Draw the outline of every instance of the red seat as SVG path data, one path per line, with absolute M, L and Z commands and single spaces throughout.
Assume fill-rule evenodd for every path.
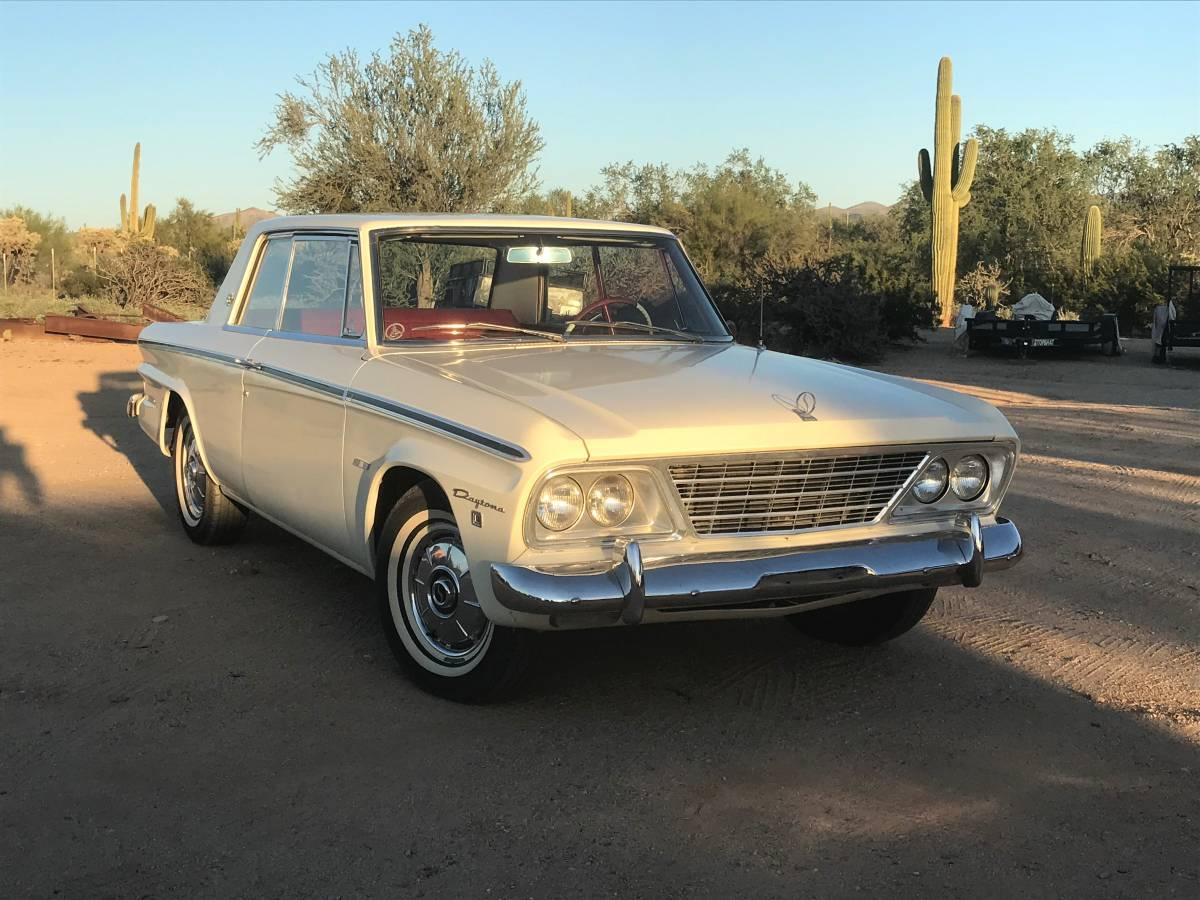
M 306 334 L 336 337 L 341 336 L 342 322 L 342 309 L 301 309 L 285 311 L 284 329 L 289 331 L 296 330 Z

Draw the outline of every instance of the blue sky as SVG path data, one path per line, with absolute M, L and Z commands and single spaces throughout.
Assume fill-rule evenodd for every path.
M 270 118 L 275 96 L 329 52 L 353 47 L 365 52 L 385 46 L 390 35 L 426 21 L 443 49 L 456 48 L 474 61 L 490 56 L 506 79 L 521 79 L 547 144 L 539 166 L 544 184 L 580 191 L 596 181 L 604 163 L 629 159 L 685 165 L 718 161 L 741 145 L 815 189 L 822 203 L 891 202 L 915 172 L 916 151 L 930 143 L 936 64 L 943 53 L 954 57 L 956 91 L 963 96 L 964 130 L 977 122 L 1004 127 L 1052 126 L 1074 135 L 1081 146 L 1125 133 L 1153 146 L 1200 131 L 1200 3 L 940 4 L 582 4 L 202 4 L 0 3 L 5 44 L 0 62 L 0 207 L 18 203 L 65 216 L 71 226 L 115 224 L 118 194 L 127 189 L 133 143 L 143 142 L 142 197 L 166 212 L 180 194 L 217 213 L 248 206 L 273 207 L 272 183 L 291 168 L 284 151 L 260 161 L 253 146 Z

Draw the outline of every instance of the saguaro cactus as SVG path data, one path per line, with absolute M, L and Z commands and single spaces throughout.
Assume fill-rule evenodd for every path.
M 978 145 L 974 139 L 967 140 L 965 151 L 960 151 L 961 121 L 961 97 L 952 93 L 952 63 L 948 56 L 939 61 L 935 111 L 934 149 L 932 164 L 928 150 L 922 149 L 918 155 L 919 178 L 923 195 L 932 208 L 932 287 L 941 311 L 942 325 L 950 325 L 953 314 L 953 299 L 956 271 L 959 211 L 968 203 L 978 155 Z
M 156 217 L 156 210 L 153 204 L 148 204 L 142 216 L 138 215 L 140 163 L 140 142 L 135 145 L 134 152 L 130 194 L 127 202 L 126 194 L 120 194 L 121 231 L 126 233 L 153 240 Z
M 1085 275 L 1090 277 L 1101 255 L 1102 216 L 1098 206 L 1091 205 L 1087 214 L 1081 247 L 1081 267 Z

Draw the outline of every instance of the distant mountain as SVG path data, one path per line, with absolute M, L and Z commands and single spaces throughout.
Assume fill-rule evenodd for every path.
M 825 206 L 817 207 L 816 212 L 818 218 L 825 222 L 831 214 L 836 219 L 844 221 L 848 219 L 852 222 L 886 214 L 890 206 L 873 201 L 864 201 L 847 208 Z
M 212 216 L 213 221 L 219 228 L 226 229 L 232 228 L 236 218 L 242 229 L 246 229 L 262 220 L 278 216 L 279 213 L 255 207 L 241 209 L 237 212 L 231 212 L 219 214 Z

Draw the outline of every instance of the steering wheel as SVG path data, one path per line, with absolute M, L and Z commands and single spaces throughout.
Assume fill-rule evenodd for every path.
M 600 299 L 585 307 L 572 321 L 577 322 L 593 322 L 600 321 L 600 315 L 607 322 L 615 322 L 610 307 L 619 306 L 630 306 L 637 310 L 646 325 L 653 325 L 650 315 L 638 301 L 626 298 L 608 296 Z

